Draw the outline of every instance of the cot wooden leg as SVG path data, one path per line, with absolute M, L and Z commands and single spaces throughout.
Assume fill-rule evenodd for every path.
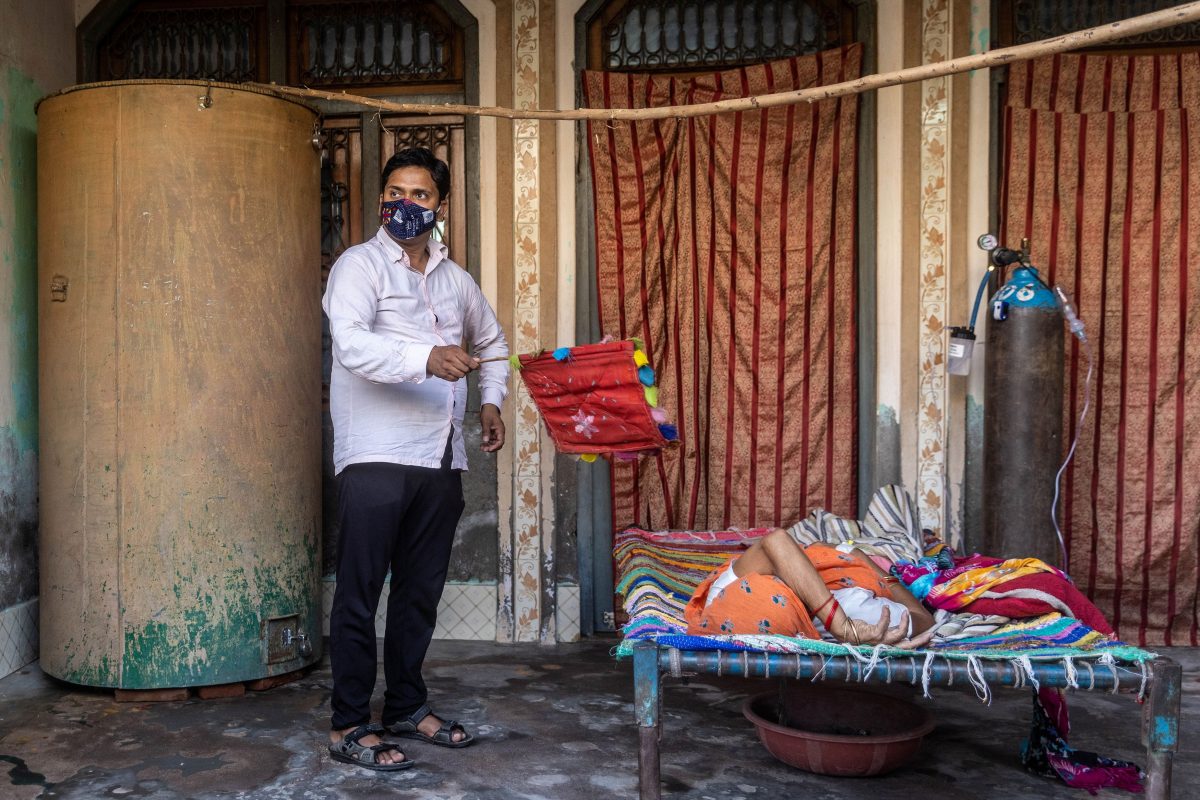
M 661 706 L 661 688 L 657 645 L 649 641 L 640 641 L 634 644 L 634 704 L 639 737 L 639 797 L 643 800 L 657 800 L 661 797 L 660 770 L 660 747 L 662 724 L 660 712 Z
M 1180 665 L 1167 659 L 1157 659 L 1152 664 L 1152 678 L 1148 697 L 1143 708 L 1143 739 L 1147 748 L 1147 767 L 1146 794 L 1147 800 L 1169 800 L 1171 793 L 1171 773 L 1174 755 L 1178 748 L 1178 728 L 1181 694 L 1182 669 Z

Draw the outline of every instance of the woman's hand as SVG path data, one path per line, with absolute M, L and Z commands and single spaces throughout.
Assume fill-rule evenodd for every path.
M 882 644 L 899 649 L 912 650 L 923 646 L 931 640 L 933 633 L 932 627 L 914 637 L 908 637 L 909 619 L 907 611 L 902 613 L 896 626 L 890 626 L 890 609 L 885 607 L 878 621 L 873 626 L 858 620 L 852 620 L 842 612 L 842 625 L 835 635 L 844 642 L 854 644 Z

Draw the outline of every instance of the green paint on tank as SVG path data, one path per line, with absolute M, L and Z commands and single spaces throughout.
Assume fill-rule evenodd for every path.
M 268 667 L 265 662 L 264 622 L 271 618 L 298 615 L 302 627 L 319 641 L 320 625 L 314 547 L 305 547 L 306 554 L 281 565 L 244 567 L 233 566 L 207 580 L 200 576 L 176 574 L 172 594 L 179 598 L 177 605 L 165 614 L 169 621 L 154 620 L 138 628 L 127 627 L 124 636 L 125 649 L 119 686 L 129 689 L 206 685 L 243 681 L 293 669 L 317 659 L 319 652 L 304 661 L 297 659 Z
M 116 686 L 118 677 L 107 654 L 94 661 L 75 663 L 76 656 L 82 651 L 72 639 L 63 647 L 67 654 L 60 671 L 55 673 L 56 677 L 69 682 L 90 686 Z
M 984 419 L 984 405 L 972 395 L 968 394 L 966 399 L 967 403 L 967 416 L 968 432 L 969 436 L 974 437 L 981 441 Z
M 0 239 L 0 246 L 5 247 L 4 259 L 12 274 L 12 298 L 8 318 L 8 344 L 12 364 L 11 389 L 15 407 L 14 418 L 10 424 L 20 451 L 36 450 L 38 429 L 37 402 L 37 235 L 36 123 L 35 102 L 46 93 L 20 70 L 10 67 L 5 77 L 6 112 L 0 120 L 0 126 L 5 127 L 3 160 L 9 178 L 5 190 L 12 193 L 13 223 Z

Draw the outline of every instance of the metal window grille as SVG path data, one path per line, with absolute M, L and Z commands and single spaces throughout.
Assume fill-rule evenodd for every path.
M 115 80 L 153 78 L 208 79 L 226 82 L 239 82 L 263 79 L 266 17 L 265 4 L 171 9 L 155 8 L 136 8 L 98 44 L 98 76 L 100 80 Z
M 1062 35 L 1068 33 L 1171 7 L 1178 4 L 1177 0 L 1005 0 L 999 16 L 1000 28 L 1000 45 L 1022 44 Z M 1143 47 L 1182 46 L 1200 44 L 1200 21 L 1155 31 L 1120 40 L 1119 47 Z
M 357 116 L 326 119 L 319 135 L 321 154 L 321 259 L 322 287 L 334 260 L 348 247 L 360 241 L 362 221 L 361 195 L 361 159 L 362 139 L 361 118 Z
M 702 67 L 729 67 L 820 51 L 853 41 L 854 9 L 847 3 L 828 0 L 633 0 L 610 3 L 590 27 L 589 67 L 617 71 L 687 70 Z
M 463 79 L 463 33 L 434 2 L 344 2 L 336 3 L 293 4 L 289 13 L 289 38 L 294 48 L 289 59 L 292 82 L 312 86 L 361 86 L 422 83 L 431 84 L 460 83 Z
M 464 127 L 462 123 L 454 125 L 419 125 L 407 124 L 402 127 L 392 128 L 388 131 L 392 140 L 392 150 L 395 151 L 411 147 L 426 147 L 444 159 L 451 142 L 451 134 L 453 130 L 460 130 Z

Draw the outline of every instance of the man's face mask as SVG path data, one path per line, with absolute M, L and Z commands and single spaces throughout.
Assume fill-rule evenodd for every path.
M 408 240 L 416 237 L 433 228 L 436 222 L 436 212 L 407 199 L 383 202 L 381 209 L 381 223 L 392 236 L 399 240 Z

